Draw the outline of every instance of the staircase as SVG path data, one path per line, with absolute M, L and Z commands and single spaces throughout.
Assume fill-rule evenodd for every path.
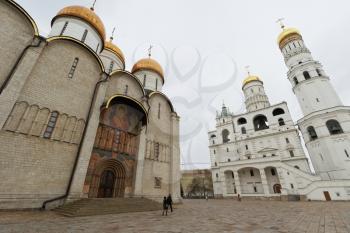
M 83 199 L 70 203 L 64 205 L 55 209 L 54 211 L 62 215 L 69 217 L 88 216 L 99 215 L 116 214 L 123 213 L 138 212 L 162 210 L 162 205 L 155 201 L 149 199 L 143 198 L 106 198 L 92 199 Z

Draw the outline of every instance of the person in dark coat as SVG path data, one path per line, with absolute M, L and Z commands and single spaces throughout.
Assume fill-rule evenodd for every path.
M 163 203 L 163 209 L 162 216 L 164 216 L 164 212 L 167 217 L 168 208 L 167 197 L 164 196 Z
M 169 194 L 167 198 L 167 203 L 170 208 L 171 212 L 173 212 L 172 204 L 173 204 L 172 198 L 170 194 Z

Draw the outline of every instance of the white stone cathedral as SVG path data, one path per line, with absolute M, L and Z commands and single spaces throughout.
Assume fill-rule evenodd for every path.
M 289 70 L 287 75 L 293 87 L 293 91 L 297 97 L 304 116 L 297 123 L 298 129 L 294 123 L 289 112 L 286 102 L 271 105 L 264 90 L 263 82 L 259 77 L 250 75 L 244 80 L 242 89 L 245 96 L 246 113 L 237 115 L 230 113 L 225 105 L 217 116 L 216 130 L 209 132 L 210 153 L 214 192 L 217 197 L 235 197 L 267 199 L 286 200 L 350 200 L 350 107 L 344 106 L 339 98 L 321 64 L 313 59 L 311 53 L 304 43 L 301 33 L 296 28 L 286 28 L 282 25 L 283 30 L 278 38 L 278 44 Z M 299 131 L 303 137 L 315 171 L 312 173 L 299 136 Z

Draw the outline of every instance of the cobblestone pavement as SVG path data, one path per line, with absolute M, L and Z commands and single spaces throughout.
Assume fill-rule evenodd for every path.
M 149 232 L 153 233 L 158 232 L 211 232 L 215 233 L 222 232 L 255 232 L 259 233 L 288 232 L 315 232 L 344 233 L 350 232 L 350 202 L 296 202 L 258 201 L 245 201 L 239 202 L 231 200 L 185 200 L 183 204 L 176 206 L 174 212 L 167 216 L 161 216 L 161 211 L 112 215 L 85 217 L 69 218 L 58 215 L 52 212 L 0 212 L 0 233 L 68 233 L 83 232 L 126 233 L 133 232 L 138 233 Z

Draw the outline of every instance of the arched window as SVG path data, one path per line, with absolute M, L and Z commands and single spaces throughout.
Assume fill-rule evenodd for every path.
M 274 168 L 271 168 L 271 175 L 274 176 L 276 175 L 276 172 Z
M 298 166 L 294 166 L 294 168 L 299 169 L 301 168 Z
M 293 79 L 295 85 L 297 85 L 299 82 L 297 78 L 295 76 Z
M 242 125 L 247 123 L 247 120 L 244 118 L 239 118 L 237 122 L 238 122 L 238 125 Z
M 342 130 L 341 126 L 337 120 L 330 120 L 326 122 L 326 125 L 331 135 L 340 134 L 344 133 L 343 132 L 343 128 Z
M 241 133 L 244 134 L 246 134 L 246 128 L 244 127 L 241 128 Z
M 285 124 L 284 120 L 285 119 L 281 118 L 278 120 L 279 126 L 284 126 Z
M 303 73 L 305 80 L 307 80 L 311 78 L 311 77 L 308 71 L 304 71 Z
M 274 116 L 285 114 L 285 111 L 281 108 L 277 108 L 275 109 L 274 109 L 272 113 L 273 113 L 273 117 Z
M 254 127 L 255 131 L 257 131 L 264 130 L 269 128 L 268 124 L 267 117 L 263 115 L 260 115 L 256 116 L 253 120 Z
M 68 21 L 66 21 L 60 33 L 60 36 L 62 36 L 66 30 L 68 25 Z
M 214 135 L 211 135 L 211 138 L 216 138 L 216 135 L 212 134 Z
M 229 131 L 226 129 L 225 128 L 222 132 L 223 143 L 226 143 L 230 141 L 229 136 Z
M 43 137 L 49 139 L 51 138 L 53 132 L 56 125 L 57 120 L 58 116 L 59 115 L 57 111 L 53 111 L 55 112 L 52 112 L 48 123 L 45 131 Z
M 310 140 L 312 141 L 317 139 L 318 137 L 318 136 L 313 126 L 309 126 L 307 129 L 307 131 L 309 135 Z

